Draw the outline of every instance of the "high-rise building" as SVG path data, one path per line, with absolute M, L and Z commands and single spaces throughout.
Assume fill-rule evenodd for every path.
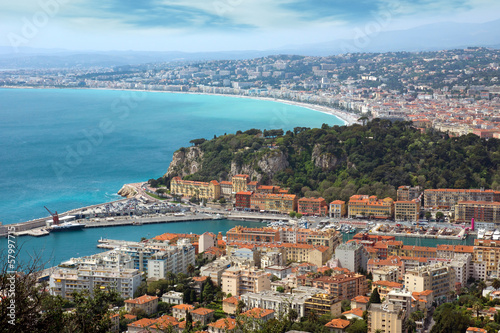
M 368 311 L 368 333 L 374 333 L 379 330 L 383 333 L 405 333 L 404 322 L 407 316 L 405 311 L 400 304 L 395 304 L 386 300 L 384 303 L 378 304 L 371 304 L 370 308 Z
M 404 279 L 405 288 L 411 292 L 421 292 L 425 290 L 432 290 L 435 299 L 441 302 L 446 301 L 448 298 L 450 291 L 455 290 L 455 272 L 453 268 L 444 263 L 435 263 L 437 264 L 422 266 L 411 270 L 407 270 Z

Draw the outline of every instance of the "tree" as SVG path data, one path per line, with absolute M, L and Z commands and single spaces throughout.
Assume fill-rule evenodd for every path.
M 472 325 L 472 321 L 469 314 L 465 310 L 458 308 L 457 309 L 453 303 L 444 303 L 437 308 L 434 313 L 433 316 L 435 323 L 430 333 L 462 332 L 465 332 L 468 327 Z
M 476 318 L 479 318 L 479 313 L 483 308 L 482 304 L 479 302 L 475 302 L 472 306 L 472 310 L 476 312 Z
M 483 291 L 486 287 L 486 283 L 483 281 L 479 281 L 477 287 L 479 290 L 479 295 L 482 296 L 482 293 Z
M 303 215 L 300 213 L 296 213 L 296 218 L 300 219 Z
M 497 290 L 500 289 L 500 279 L 496 278 L 494 280 L 493 278 L 492 284 L 491 284 L 493 288 Z
M 239 300 L 237 304 L 236 311 L 236 315 L 240 315 L 242 313 L 243 309 L 247 308 L 246 307 L 246 305 L 244 301 L 240 300 Z
M 424 213 L 426 214 L 424 215 L 427 221 L 429 221 L 432 216 L 431 212 L 428 211 Z
M 367 333 L 368 330 L 366 321 L 365 320 L 353 319 L 350 326 L 346 328 L 346 333 Z
M 444 213 L 443 213 L 439 211 L 437 211 L 435 216 L 437 221 L 438 219 L 439 221 L 443 220 L 444 216 Z
M 357 121 L 361 121 L 364 127 L 366 124 L 366 122 L 370 119 L 366 116 L 363 116 L 357 119 L 359 120 Z
M 294 211 L 290 211 L 289 214 L 290 218 L 295 218 L 296 216 L 296 212 Z
M 192 331 L 193 327 L 192 322 L 193 324 L 193 319 L 191 313 L 188 311 L 186 315 L 185 322 L 186 322 L 185 329 L 182 331 L 185 333 L 190 333 Z
M 276 289 L 276 291 L 280 293 L 284 293 L 285 290 L 284 287 L 280 286 L 279 285 Z
M 373 304 L 380 304 L 381 302 L 380 293 L 379 295 L 378 288 L 375 288 L 372 292 L 371 296 L 370 297 L 369 302 Z
M 188 264 L 187 269 L 188 274 L 191 276 L 192 276 L 195 270 L 195 268 L 192 264 Z

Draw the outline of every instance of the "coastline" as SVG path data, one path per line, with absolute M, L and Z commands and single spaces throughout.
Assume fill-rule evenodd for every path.
M 197 95 L 215 96 L 252 99 L 279 103 L 291 105 L 334 116 L 344 122 L 344 127 L 358 123 L 356 115 L 337 109 L 330 107 L 309 103 L 288 100 L 270 97 L 223 94 L 196 92 L 170 91 L 153 90 L 131 89 L 103 88 L 66 87 L 25 87 L 3 86 L 0 89 L 64 89 L 87 90 L 98 90 L 121 91 L 149 92 L 154 93 L 186 94 Z

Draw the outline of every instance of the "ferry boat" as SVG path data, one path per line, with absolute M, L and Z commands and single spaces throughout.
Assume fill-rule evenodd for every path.
M 50 232 L 68 231 L 73 230 L 80 230 L 84 228 L 85 226 L 85 224 L 78 223 L 72 222 L 68 222 L 60 224 L 56 225 L 53 225 L 49 228 L 46 229 Z

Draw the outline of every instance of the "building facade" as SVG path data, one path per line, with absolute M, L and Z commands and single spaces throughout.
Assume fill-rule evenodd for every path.
M 331 202 L 329 206 L 329 210 L 330 218 L 340 218 L 346 216 L 347 212 L 347 207 L 345 201 L 340 200 L 336 200 Z
M 256 211 L 264 211 L 271 212 L 284 213 L 288 214 L 289 212 L 297 210 L 297 196 L 293 194 L 283 194 L 253 193 L 250 200 L 250 209 Z
M 325 199 L 321 198 L 302 198 L 298 200 L 298 213 L 309 216 L 326 216 L 328 213 L 328 206 Z
M 199 199 L 203 199 L 210 200 L 219 199 L 221 195 L 221 190 L 220 185 L 217 181 L 213 180 L 209 182 L 199 182 L 195 181 L 183 180 L 179 177 L 175 177 L 171 179 L 170 189 L 172 194 L 181 195 L 185 197 L 194 197 Z
M 392 198 L 387 198 L 380 200 L 376 196 L 358 195 L 354 195 L 349 199 L 348 212 L 348 217 L 351 218 L 363 217 L 386 218 L 392 218 L 394 215 L 394 202 Z
M 454 207 L 459 201 L 475 201 L 498 202 L 500 201 L 500 191 L 477 189 L 428 189 L 424 191 L 424 208 L 440 208 L 449 209 Z
M 420 214 L 420 201 L 416 200 L 408 201 L 397 201 L 394 203 L 395 213 L 395 221 L 418 221 Z
M 455 222 L 463 223 L 464 222 L 471 222 L 473 217 L 476 224 L 488 224 L 485 229 L 491 230 L 497 228 L 500 223 L 500 202 L 472 201 L 459 201 L 455 206 Z M 478 225 L 478 227 L 484 227 L 479 225 Z
M 443 263 L 435 263 L 437 264 L 422 266 L 414 269 L 408 270 L 406 272 L 404 280 L 405 288 L 411 292 L 421 292 L 427 290 L 433 290 L 434 299 L 443 302 L 447 300 L 450 292 L 455 290 L 455 272 L 453 268 Z

